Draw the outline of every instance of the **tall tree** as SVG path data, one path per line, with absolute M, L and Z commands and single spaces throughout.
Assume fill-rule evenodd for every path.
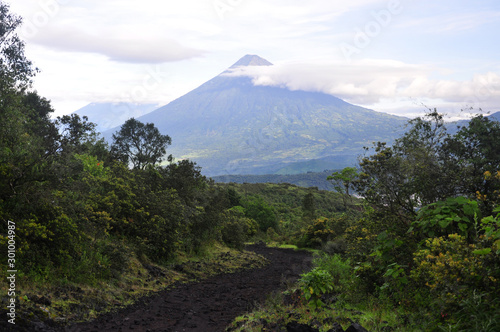
M 30 86 L 32 78 L 38 70 L 34 68 L 31 61 L 27 60 L 24 54 L 24 43 L 14 31 L 23 23 L 21 18 L 9 12 L 9 6 L 4 2 L 0 0 L 0 90 L 3 97 L 6 88 L 18 88 L 23 90 Z
M 434 108 L 423 118 L 411 119 L 409 130 L 390 147 L 383 143 L 378 142 L 375 147 L 375 153 L 362 159 L 360 163 L 360 177 L 355 183 L 358 192 L 377 208 L 399 216 L 401 221 L 412 222 L 419 207 L 457 196 L 475 197 L 476 191 L 489 196 L 497 189 L 484 179 L 486 171 L 491 174 L 500 168 L 500 153 L 497 145 L 500 140 L 500 124 L 480 116 L 475 117 L 455 135 L 447 134 L 442 117 Z
M 387 210 L 393 215 L 400 215 L 400 219 L 409 223 L 416 216 L 416 209 L 420 206 L 433 203 L 455 194 L 455 188 L 450 177 L 456 176 L 444 166 L 443 142 L 447 135 L 442 115 L 438 113 L 436 109 L 431 109 L 423 118 L 419 117 L 409 121 L 407 132 L 390 147 L 383 143 L 378 142 L 375 147 L 375 154 L 362 159 L 360 163 L 360 178 L 355 182 L 357 191 L 371 203 L 383 210 Z
M 302 206 L 303 216 L 311 220 L 316 218 L 316 205 L 314 195 L 311 191 L 304 196 L 304 197 L 302 201 Z
M 356 168 L 352 167 L 346 167 L 341 171 L 332 173 L 332 175 L 327 177 L 327 180 L 332 181 L 335 190 L 342 194 L 344 206 L 347 210 L 348 201 L 352 203 L 351 189 L 354 189 L 354 182 L 358 177 L 358 173 Z
M 466 196 L 475 196 L 477 192 L 492 198 L 497 188 L 492 181 L 485 181 L 485 175 L 490 174 L 494 174 L 500 170 L 500 123 L 497 121 L 493 121 L 486 117 L 480 115 L 471 119 L 467 126 L 460 127 L 457 133 L 453 136 L 448 137 L 443 144 L 443 149 L 447 156 L 447 160 L 446 167 L 453 171 L 456 176 L 455 184 L 459 192 Z M 486 206 L 488 214 L 493 207 L 491 206 Z M 488 199 L 483 202 L 488 205 Z
M 132 163 L 134 169 L 143 169 L 148 165 L 154 165 L 161 162 L 166 153 L 166 149 L 171 143 L 171 138 L 167 135 L 162 135 L 153 123 L 144 124 L 132 117 L 123 124 L 119 132 L 113 135 L 114 142 L 111 147 L 112 153 L 119 159 L 127 163 Z M 171 154 L 167 159 L 169 161 L 173 160 Z
M 21 18 L 9 12 L 9 6 L 4 2 L 0 0 L 0 144 L 0 172 L 2 176 L 0 183 L 0 204 L 12 204 L 21 198 L 32 201 L 27 193 L 34 193 L 30 189 L 33 185 L 47 179 L 46 167 L 50 165 L 50 158 L 56 151 L 57 130 L 48 115 L 53 111 L 48 101 L 40 96 L 35 92 L 26 92 L 31 85 L 31 79 L 38 71 L 24 55 L 24 43 L 15 32 L 22 22 Z

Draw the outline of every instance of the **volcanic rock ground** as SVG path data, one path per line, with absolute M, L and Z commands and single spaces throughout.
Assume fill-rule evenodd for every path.
M 258 303 L 262 303 L 273 292 L 284 288 L 287 282 L 295 281 L 300 274 L 311 268 L 311 255 L 307 252 L 288 249 L 268 248 L 263 245 L 253 245 L 246 248 L 262 255 L 270 261 L 268 265 L 262 268 L 215 276 L 196 283 L 182 284 L 173 289 L 160 292 L 150 297 L 142 299 L 133 305 L 117 312 L 107 314 L 91 322 L 78 324 L 67 327 L 63 331 L 72 332 L 105 332 L 148 331 L 152 332 L 175 331 L 224 331 L 227 325 L 236 317 L 254 308 Z

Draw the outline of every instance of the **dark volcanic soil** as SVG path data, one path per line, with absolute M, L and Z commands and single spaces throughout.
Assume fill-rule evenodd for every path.
M 67 332 L 144 331 L 158 332 L 163 331 L 224 331 L 227 325 L 237 316 L 252 309 L 258 303 L 262 303 L 271 292 L 284 288 L 286 280 L 296 280 L 300 274 L 310 269 L 311 261 L 311 256 L 309 252 L 286 249 L 268 248 L 263 245 L 253 245 L 246 248 L 262 255 L 270 260 L 270 264 L 263 268 L 216 276 L 201 281 L 197 283 L 183 284 L 174 289 L 161 292 L 139 301 L 134 305 L 114 313 L 107 314 L 92 322 L 78 324 L 65 328 Z

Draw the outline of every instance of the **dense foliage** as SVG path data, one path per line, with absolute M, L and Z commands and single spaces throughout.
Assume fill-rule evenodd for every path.
M 24 44 L 14 32 L 22 20 L 9 13 L 9 7 L 2 2 L 0 6 L 1 23 L 0 28 L 0 155 L 0 243 L 5 250 L 9 240 L 8 221 L 15 222 L 16 263 L 21 276 L 39 280 L 62 280 L 89 283 L 102 279 L 118 278 L 121 272 L 127 269 L 131 255 L 147 262 L 166 262 L 180 252 L 197 252 L 214 241 L 221 240 L 222 223 L 229 205 L 224 193 L 203 176 L 195 163 L 185 160 L 162 167 L 157 166 L 171 141 L 169 136 L 160 134 L 153 124 L 143 124 L 133 119 L 129 120 L 115 136 L 115 142 L 110 148 L 95 131 L 95 124 L 74 114 L 51 119 L 53 111 L 49 101 L 31 90 L 31 79 L 37 71 L 24 56 Z M 0 262 L 5 272 L 7 261 Z
M 345 230 L 347 223 L 358 212 L 350 210 L 348 214 L 341 195 L 335 192 L 319 190 L 315 188 L 304 188 L 286 183 L 278 184 L 265 183 L 255 184 L 241 184 L 231 183 L 217 185 L 226 190 L 228 197 L 232 197 L 233 210 L 241 211 L 241 214 L 257 223 L 261 232 L 255 234 L 254 239 L 284 243 L 297 245 L 301 247 L 320 248 L 326 246 L 335 251 L 344 249 L 343 240 L 338 240 L 333 246 L 330 241 L 339 237 Z M 357 207 L 359 200 L 353 198 L 351 207 Z
M 302 219 L 293 223 L 302 226 L 297 234 L 297 228 L 280 228 L 289 242 L 323 250 L 314 259 L 314 268 L 301 276 L 299 283 L 288 290 L 284 298 L 270 302 L 250 315 L 240 318 L 241 331 L 267 328 L 269 320 L 283 327 L 295 320 L 324 332 L 340 324 L 347 326 L 354 319 L 371 331 L 500 331 L 500 283 L 500 162 L 498 144 L 500 140 L 500 123 L 480 115 L 451 133 L 446 130 L 442 115 L 431 109 L 424 117 L 410 120 L 406 133 L 391 146 L 379 141 L 361 160 L 358 169 L 350 168 L 333 173 L 329 178 L 341 196 L 339 214 L 322 218 L 324 211 L 311 213 L 311 208 L 324 206 L 304 195 Z M 354 202 L 351 194 L 353 189 L 364 198 L 363 212 Z M 337 317 L 332 320 L 331 312 Z
M 153 124 L 145 124 L 130 119 L 115 136 L 111 148 L 95 131 L 95 124 L 77 115 L 65 116 L 53 120 L 50 102 L 31 89 L 31 80 L 38 70 L 24 56 L 24 45 L 14 31 L 22 20 L 10 14 L 7 5 L 0 3 L 0 243 L 5 253 L 9 240 L 16 242 L 16 265 L 22 266 L 18 275 L 29 280 L 60 280 L 90 284 L 103 280 L 118 279 L 129 266 L 132 256 L 144 263 L 166 264 L 182 253 L 197 253 L 217 241 L 240 250 L 249 239 L 286 243 L 322 250 L 325 254 L 316 260 L 316 268 L 302 276 L 299 286 L 303 298 L 318 310 L 324 305 L 325 296 L 334 292 L 339 303 L 369 298 L 404 313 L 398 324 L 428 329 L 500 331 L 500 148 L 500 124 L 479 114 L 452 134 L 447 131 L 442 115 L 431 109 L 425 117 L 410 120 L 406 133 L 391 146 L 379 141 L 361 161 L 357 169 L 350 168 L 334 173 L 328 178 L 338 193 L 287 184 L 216 184 L 202 175 L 199 167 L 190 160 L 175 162 L 168 156 L 169 165 L 159 166 L 171 141 L 169 136 L 160 134 Z M 8 221 L 15 222 L 15 238 L 8 225 Z M 363 203 L 352 195 L 353 190 L 364 198 Z M 5 274 L 7 260 L 2 260 L 0 267 Z
M 343 284 L 352 286 L 344 290 L 343 299 L 362 307 L 374 299 L 388 308 L 400 311 L 399 327 L 410 329 L 463 331 L 468 330 L 497 331 L 500 327 L 500 304 L 498 297 L 500 290 L 500 160 L 498 145 L 500 138 L 500 123 L 479 115 L 471 119 L 469 123 L 452 134 L 447 132 L 442 116 L 435 110 L 430 110 L 425 117 L 411 120 L 407 132 L 391 146 L 379 142 L 374 145 L 373 152 L 362 158 L 358 170 L 349 169 L 335 173 L 329 178 L 335 181 L 337 190 L 346 196 L 351 184 L 365 200 L 365 210 L 361 218 L 350 218 L 341 237 L 347 246 L 341 260 L 336 256 L 324 259 L 339 267 L 345 267 L 346 262 L 351 265 L 351 277 L 343 276 Z M 329 269 L 319 265 L 312 272 L 303 276 L 302 282 L 307 284 L 317 274 L 326 280 Z M 321 294 L 325 288 L 316 284 L 306 296 L 316 307 L 319 302 L 312 294 Z

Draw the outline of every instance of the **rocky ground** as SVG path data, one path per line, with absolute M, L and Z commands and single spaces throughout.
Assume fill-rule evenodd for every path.
M 95 320 L 90 322 L 71 325 L 64 328 L 50 327 L 47 323 L 31 326 L 32 331 L 104 332 L 109 331 L 205 331 L 224 331 L 227 325 L 237 316 L 252 309 L 256 304 L 261 303 L 273 292 L 284 288 L 286 284 L 295 281 L 300 274 L 310 269 L 312 259 L 310 253 L 303 251 L 295 251 L 291 249 L 268 248 L 263 245 L 251 245 L 247 249 L 262 255 L 268 259 L 270 263 L 266 267 L 250 270 L 244 270 L 229 274 L 223 274 L 211 277 L 195 283 L 181 284 L 173 289 L 163 291 L 146 298 L 141 299 L 133 305 L 116 312 L 106 314 Z

